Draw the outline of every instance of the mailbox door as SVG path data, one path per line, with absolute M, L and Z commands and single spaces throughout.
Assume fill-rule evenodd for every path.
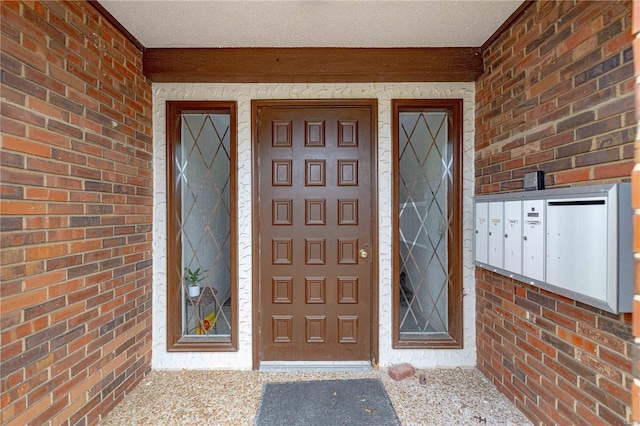
M 547 239 L 546 244 L 547 258 L 546 263 L 547 269 L 546 280 L 549 284 L 593 297 L 600 300 L 606 300 L 607 294 L 607 236 L 607 207 L 605 198 L 597 197 L 592 198 L 555 200 L 547 202 Z
M 488 248 L 489 252 L 488 257 L 488 264 L 497 268 L 503 268 L 503 249 L 504 239 L 503 235 L 504 231 L 503 225 L 504 207 L 504 202 L 489 202 L 489 223 Z
M 522 213 L 522 201 L 505 201 L 504 216 L 504 269 L 515 274 L 522 274 L 522 232 L 523 228 Z
M 545 258 L 544 254 L 545 244 L 545 219 L 544 200 L 529 200 L 523 202 L 524 229 L 523 230 L 523 275 L 527 276 L 540 281 L 544 281 L 545 277 Z
M 487 248 L 488 244 L 488 203 L 476 203 L 475 208 L 475 260 L 480 263 L 488 263 L 488 252 Z

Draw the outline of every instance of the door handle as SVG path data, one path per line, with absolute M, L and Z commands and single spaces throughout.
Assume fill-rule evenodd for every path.
M 364 249 L 361 249 L 359 252 L 359 254 L 360 258 L 365 259 L 367 259 L 369 255 L 368 251 Z

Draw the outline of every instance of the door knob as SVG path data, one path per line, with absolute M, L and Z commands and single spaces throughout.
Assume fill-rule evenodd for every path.
M 363 249 L 362 248 L 359 252 L 359 254 L 360 258 L 364 259 L 368 258 L 369 254 L 367 250 Z

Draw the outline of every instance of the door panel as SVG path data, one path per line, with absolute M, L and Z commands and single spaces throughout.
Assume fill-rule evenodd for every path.
M 373 200 L 372 152 L 374 148 L 372 108 L 359 106 L 266 106 L 258 108 L 257 151 L 259 238 L 258 281 L 259 361 L 327 361 L 370 360 L 372 356 L 372 290 Z

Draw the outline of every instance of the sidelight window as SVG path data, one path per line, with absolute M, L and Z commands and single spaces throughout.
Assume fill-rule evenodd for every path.
M 462 100 L 394 100 L 393 105 L 393 163 L 395 168 L 394 179 L 394 230 L 393 343 L 395 348 L 462 348 L 462 321 L 461 206 Z
M 167 102 L 168 197 L 167 212 L 167 280 L 168 306 L 167 330 L 168 351 L 196 351 L 235 350 L 237 338 L 237 293 L 235 259 L 235 170 L 236 166 L 235 149 L 236 136 L 235 131 L 236 102 Z

